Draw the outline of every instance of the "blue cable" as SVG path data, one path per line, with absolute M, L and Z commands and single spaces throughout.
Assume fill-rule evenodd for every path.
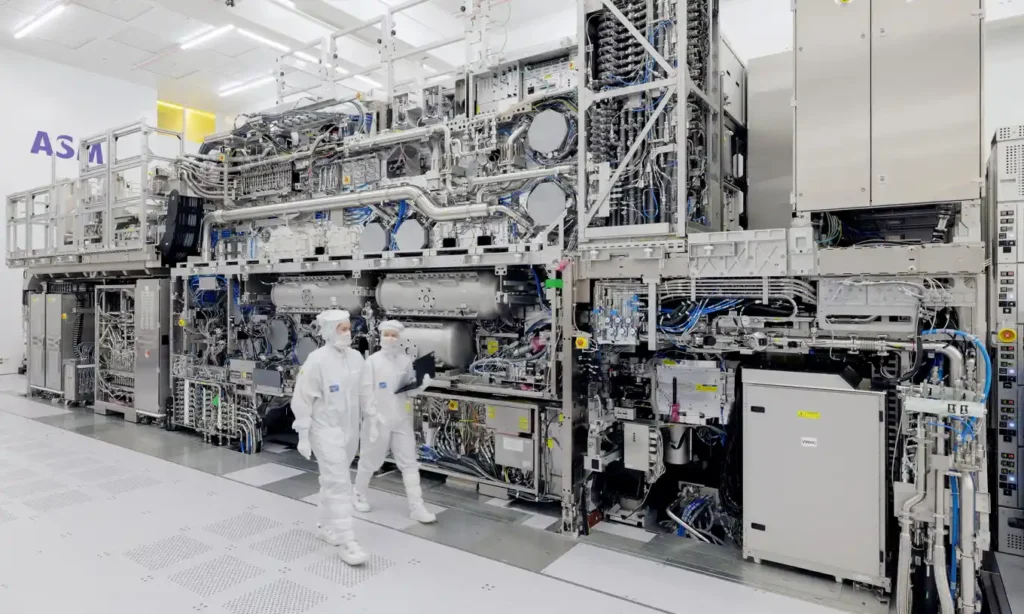
M 975 336 L 960 330 L 950 329 L 930 329 L 921 333 L 922 336 L 929 335 L 947 334 L 964 338 L 971 342 L 975 347 L 978 353 L 983 357 L 986 368 L 983 396 L 980 402 L 984 403 L 988 397 L 990 392 L 992 380 L 992 367 L 991 358 L 983 343 Z
M 951 533 L 950 540 L 952 547 L 950 558 L 950 568 L 949 575 L 951 596 L 955 602 L 956 597 L 957 571 L 958 567 L 956 553 L 956 548 L 958 544 L 959 524 L 959 501 L 958 478 L 950 476 L 951 500 Z
M 533 276 L 535 282 L 538 298 L 542 306 L 550 313 L 551 310 L 550 307 L 544 304 L 544 298 L 539 276 L 534 268 L 531 267 L 531 272 Z

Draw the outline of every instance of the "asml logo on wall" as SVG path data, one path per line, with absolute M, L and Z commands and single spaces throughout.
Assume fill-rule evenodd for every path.
M 53 143 L 47 131 L 37 131 L 30 153 L 38 155 L 43 154 L 51 157 L 55 155 L 59 158 L 64 159 L 69 159 L 74 158 L 76 154 L 74 146 L 74 141 L 73 137 L 66 135 L 58 135 Z M 104 164 L 101 144 L 95 144 L 89 148 L 89 162 L 95 164 Z M 54 143 L 58 146 L 57 152 L 54 151 Z

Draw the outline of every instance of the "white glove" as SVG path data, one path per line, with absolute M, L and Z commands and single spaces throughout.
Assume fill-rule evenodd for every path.
M 300 434 L 297 449 L 300 455 L 307 460 L 311 459 L 312 450 L 308 435 Z
M 416 389 L 415 394 L 423 393 L 428 386 L 429 386 L 432 381 L 432 377 L 428 374 L 424 374 L 422 382 L 418 388 Z

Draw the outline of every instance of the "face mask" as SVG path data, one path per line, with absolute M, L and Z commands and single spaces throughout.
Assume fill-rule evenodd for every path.
M 350 332 L 347 331 L 345 332 L 336 333 L 335 338 L 333 342 L 335 346 L 340 349 L 344 349 L 350 347 L 352 342 L 352 336 Z
M 399 339 L 392 337 L 381 337 L 381 346 L 384 351 L 389 354 L 397 354 L 400 348 L 399 343 Z

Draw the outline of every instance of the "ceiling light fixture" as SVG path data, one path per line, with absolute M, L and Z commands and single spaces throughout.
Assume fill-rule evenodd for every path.
M 34 18 L 14 33 L 14 39 L 21 39 L 48 21 L 52 19 L 61 13 L 66 9 L 66 5 L 62 2 Z
M 248 90 L 256 87 L 276 81 L 274 76 L 268 76 L 238 85 L 233 85 L 221 90 L 218 94 L 222 97 L 227 97 L 242 91 Z
M 379 88 L 384 87 L 380 83 L 362 75 L 354 75 L 353 78 L 363 82 L 373 87 Z
M 351 72 L 344 68 L 339 65 L 334 67 L 340 74 L 347 75 Z
M 238 28 L 238 33 L 251 39 L 286 53 L 290 52 L 290 48 L 285 45 L 244 29 Z
M 235 29 L 235 26 L 229 24 L 206 32 L 188 39 L 180 44 L 181 50 L 186 50 L 197 46 L 214 39 L 222 35 Z
M 293 54 L 300 59 L 312 63 L 319 63 L 318 59 L 310 54 L 302 51 L 297 51 Z
M 180 105 L 160 100 L 158 100 L 157 105 L 159 106 L 176 110 L 184 110 L 184 107 Z
M 430 66 L 425 63 L 421 65 L 424 70 L 430 73 L 437 73 L 437 70 Z
M 294 1 L 290 0 L 275 0 L 276 3 L 284 6 L 291 9 L 296 9 L 296 5 Z

